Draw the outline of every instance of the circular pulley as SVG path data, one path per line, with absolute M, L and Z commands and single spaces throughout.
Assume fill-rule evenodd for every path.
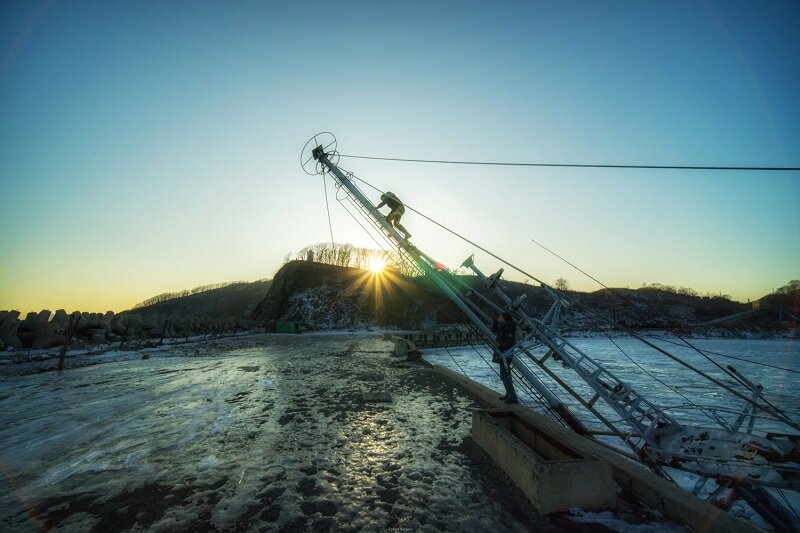
M 336 150 L 337 146 L 337 141 L 334 135 L 329 132 L 322 132 L 313 136 L 305 145 L 301 153 L 301 166 L 306 173 L 310 175 L 321 174 L 325 171 L 319 160 L 319 156 L 325 153 L 331 163 L 337 164 L 339 160 L 339 154 Z

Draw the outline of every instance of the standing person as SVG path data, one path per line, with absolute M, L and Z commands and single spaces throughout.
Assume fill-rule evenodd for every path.
M 493 362 L 498 362 L 500 366 L 500 377 L 507 393 L 499 399 L 509 404 L 514 404 L 518 403 L 518 399 L 513 384 L 510 368 L 511 354 L 506 354 L 515 344 L 516 325 L 510 313 L 505 312 L 496 316 L 492 325 L 492 330 L 496 335 L 496 342 L 497 348 L 493 358 Z
M 381 195 L 381 203 L 376 206 L 378 210 L 386 204 L 390 209 L 390 213 L 386 216 L 386 220 L 405 235 L 405 240 L 410 239 L 411 235 L 400 223 L 400 220 L 405 211 L 404 205 L 394 193 L 388 191 Z

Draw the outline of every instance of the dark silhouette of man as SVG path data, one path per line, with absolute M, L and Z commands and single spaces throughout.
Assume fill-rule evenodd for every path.
M 395 194 L 387 191 L 387 192 L 381 195 L 381 203 L 376 206 L 376 209 L 379 209 L 385 205 L 389 207 L 390 211 L 386 217 L 387 221 L 404 234 L 406 240 L 410 239 L 411 235 L 400 223 L 400 219 L 405 212 L 405 208 L 403 204 Z
M 500 377 L 507 393 L 499 399 L 511 404 L 519 403 L 513 384 L 510 368 L 511 353 L 506 354 L 515 344 L 516 325 L 510 313 L 505 312 L 496 316 L 492 325 L 492 330 L 496 335 L 496 344 L 497 348 L 492 361 L 500 363 Z

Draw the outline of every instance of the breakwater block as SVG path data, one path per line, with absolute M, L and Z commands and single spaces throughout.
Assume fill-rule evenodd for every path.
M 418 353 L 416 345 L 412 340 L 398 336 L 391 336 L 390 339 L 394 346 L 393 355 L 407 357 L 411 353 Z
M 566 511 L 571 508 L 581 508 L 591 511 L 613 509 L 616 505 L 616 495 L 611 466 L 605 461 L 589 458 L 521 418 L 512 410 L 492 409 L 473 412 L 472 421 L 472 437 L 506 473 L 524 493 L 540 513 L 545 514 Z

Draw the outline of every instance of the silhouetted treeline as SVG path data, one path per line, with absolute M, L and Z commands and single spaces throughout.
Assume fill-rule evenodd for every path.
M 162 293 L 137 304 L 132 307 L 132 309 L 137 309 L 150 306 L 156 304 L 170 300 L 226 287 L 237 284 L 245 284 L 251 282 L 239 281 L 230 281 L 232 282 L 227 282 L 205 285 L 186 290 L 175 292 Z M 256 281 L 267 281 L 265 279 Z
M 336 266 L 363 269 L 369 269 L 373 261 L 379 261 L 405 275 L 415 275 L 417 272 L 416 268 L 403 262 L 397 253 L 381 250 L 358 247 L 348 243 L 316 243 L 301 249 L 296 256 L 297 260 L 306 260 L 310 258 L 315 262 Z

